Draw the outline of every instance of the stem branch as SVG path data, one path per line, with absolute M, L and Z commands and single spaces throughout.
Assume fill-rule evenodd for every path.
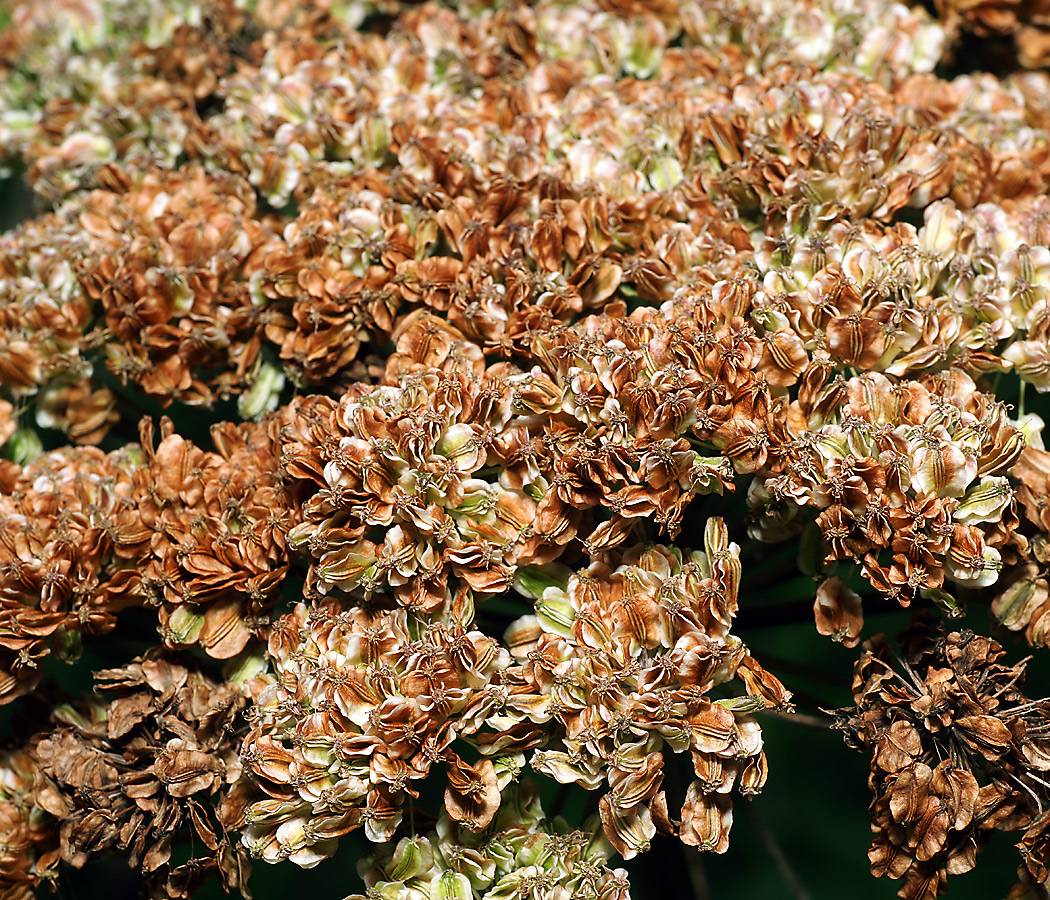
M 794 871 L 774 835 L 756 809 L 752 803 L 734 804 L 742 809 L 744 817 L 753 829 L 777 869 L 794 900 L 813 900 Z

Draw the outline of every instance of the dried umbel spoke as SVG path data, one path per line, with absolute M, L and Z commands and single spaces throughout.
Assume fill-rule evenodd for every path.
M 1019 832 L 1023 874 L 1039 884 L 1047 881 L 1047 812 L 1050 794 L 1045 775 L 1050 766 L 1050 700 L 1030 701 L 1021 691 L 1026 663 L 1009 666 L 1000 661 L 1005 653 L 996 642 L 968 631 L 941 633 L 921 618 L 901 638 L 902 656 L 896 656 L 883 635 L 866 642 L 854 675 L 855 707 L 838 713 L 837 726 L 845 733 L 847 744 L 872 755 L 872 826 L 877 835 L 869 853 L 873 874 L 904 880 L 898 894 L 907 900 L 932 898 L 945 891 L 947 876 L 969 871 L 992 830 Z
M 229 831 L 240 821 L 246 794 L 237 783 L 241 770 L 234 743 L 239 713 L 246 701 L 240 690 L 229 683 L 216 683 L 193 668 L 157 655 L 97 674 L 97 697 L 82 704 L 57 707 L 53 714 L 55 730 L 36 739 L 31 750 L 37 769 L 33 796 L 38 808 L 54 817 L 59 830 L 61 858 L 70 865 L 81 867 L 93 853 L 118 849 L 132 867 L 141 869 L 151 898 L 181 898 L 190 896 L 206 878 L 218 873 L 225 888 L 247 893 L 248 858 Z M 172 862 L 173 841 L 193 836 L 195 851 L 190 861 Z

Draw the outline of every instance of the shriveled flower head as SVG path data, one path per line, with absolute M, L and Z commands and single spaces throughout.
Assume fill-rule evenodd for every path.
M 1050 767 L 1050 700 L 1031 701 L 1021 693 L 1025 662 L 1009 667 L 1001 661 L 1005 651 L 994 641 L 967 631 L 941 633 L 921 618 L 901 637 L 903 657 L 896 657 L 884 635 L 867 642 L 855 669 L 853 689 L 856 706 L 839 712 L 837 726 L 845 733 L 847 744 L 872 755 L 873 829 L 877 834 L 869 853 L 873 874 L 904 880 L 898 894 L 906 900 L 926 900 L 946 891 L 947 876 L 969 871 L 992 830 L 1024 831 L 1018 847 L 1029 878 L 1041 884 L 1048 880 L 1048 821 L 1045 811 L 1050 797 L 1044 776 Z
M 79 223 L 92 238 L 94 252 L 76 261 L 76 273 L 85 294 L 96 305 L 95 314 L 106 326 L 98 338 L 110 371 L 166 405 L 175 400 L 194 405 L 210 405 L 214 397 L 245 393 L 270 377 L 260 356 L 262 319 L 250 300 L 248 284 L 270 232 L 256 218 L 256 199 L 247 183 L 234 175 L 207 175 L 198 168 L 188 168 L 177 173 L 156 170 L 87 195 Z M 256 417 L 268 407 L 275 383 L 258 387 L 264 394 L 254 410 L 246 410 L 246 417 Z
M 692 345 L 699 313 L 689 307 L 658 314 L 649 309 L 624 319 L 590 317 L 571 329 L 536 330 L 527 342 L 536 364 L 527 370 L 502 362 L 486 366 L 480 348 L 456 329 L 426 312 L 405 320 L 381 387 L 354 386 L 337 405 L 323 399 L 296 406 L 297 418 L 284 433 L 284 464 L 303 500 L 304 522 L 289 537 L 316 557 L 309 585 L 366 597 L 377 591 L 392 593 L 404 606 L 432 613 L 446 605 L 461 584 L 482 596 L 507 590 L 518 567 L 556 560 L 578 535 L 592 551 L 619 545 L 650 516 L 673 535 L 692 496 L 721 491 L 732 484 L 728 461 L 693 450 L 687 437 L 699 414 L 695 390 L 709 370 Z M 733 372 L 748 380 L 738 354 L 733 354 Z M 710 353 L 720 367 L 721 334 Z M 739 442 L 741 455 L 765 448 Z M 748 338 L 726 333 L 725 345 Z M 595 515 L 603 507 L 612 517 Z
M 678 834 L 685 843 L 724 853 L 732 820 L 730 790 L 751 794 L 761 789 L 767 773 L 760 728 L 752 714 L 762 708 L 787 706 L 790 694 L 752 658 L 741 641 L 728 632 L 737 608 L 740 575 L 739 548 L 730 542 L 721 519 L 707 522 L 704 551 L 685 552 L 660 545 L 635 548 L 596 559 L 589 567 L 559 582 L 560 573 L 523 573 L 518 582 L 536 598 L 536 613 L 511 625 L 506 640 L 519 664 L 505 675 L 514 703 L 526 711 L 519 718 L 545 726 L 546 738 L 531 760 L 532 767 L 563 783 L 607 790 L 599 803 L 606 836 L 625 859 L 645 851 L 658 830 Z M 662 789 L 664 751 L 690 753 L 696 777 L 689 787 L 678 828 L 671 821 Z M 730 683 L 739 694 L 715 700 L 715 687 L 725 694 Z M 519 726 L 496 746 L 528 734 Z
M 83 294 L 75 275 L 76 262 L 91 252 L 93 241 L 78 225 L 80 205 L 72 201 L 54 213 L 41 216 L 0 237 L 0 395 L 15 405 L 22 422 L 65 431 L 76 443 L 97 443 L 117 420 L 115 394 L 95 378 L 95 364 L 90 358 L 91 332 L 94 316 L 90 299 Z M 11 434 L 5 428 L 0 434 L 4 442 Z M 35 400 L 35 410 L 26 409 Z
M 246 892 L 250 864 L 244 851 L 230 839 L 229 830 L 239 821 L 243 807 L 240 790 L 233 787 L 241 772 L 232 736 L 246 699 L 235 685 L 215 682 L 189 666 L 156 655 L 96 675 L 98 697 L 80 704 L 56 707 L 53 717 L 56 728 L 36 741 L 31 752 L 38 768 L 34 796 L 39 808 L 57 819 L 63 861 L 80 868 L 94 852 L 119 851 L 133 868 L 141 869 L 151 898 L 188 898 L 210 875 L 219 874 L 225 888 Z M 187 862 L 172 860 L 172 842 L 179 838 L 193 839 L 196 854 Z
M 686 35 L 692 40 L 712 48 L 725 48 L 727 44 L 743 53 L 751 71 L 771 69 L 790 60 L 828 68 L 846 66 L 885 84 L 913 73 L 930 72 L 940 57 L 945 38 L 943 30 L 921 7 L 911 8 L 899 3 L 856 3 L 847 8 L 834 3 L 809 0 L 797 5 L 736 1 L 709 8 L 702 3 L 681 5 L 680 16 Z
M 541 531 L 537 503 L 524 486 L 500 477 L 499 469 L 489 464 L 500 440 L 514 440 L 510 391 L 503 365 L 485 372 L 465 374 L 422 368 L 404 377 L 401 387 L 357 388 L 348 393 L 340 405 L 316 403 L 301 422 L 301 439 L 286 443 L 285 464 L 291 476 L 305 477 L 321 488 L 303 504 L 305 522 L 289 536 L 294 546 L 306 546 L 318 560 L 310 575 L 319 589 L 369 594 L 376 590 L 390 591 L 407 607 L 432 612 L 447 605 L 460 583 L 485 594 L 507 589 L 517 562 L 555 556 L 574 533 L 571 518 L 560 522 L 552 515 L 550 529 Z M 474 346 L 459 341 L 465 353 Z M 470 356 L 481 362 L 475 347 Z

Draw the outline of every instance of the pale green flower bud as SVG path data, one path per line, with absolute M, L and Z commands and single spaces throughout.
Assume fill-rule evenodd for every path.
M 79 631 L 63 628 L 58 629 L 54 634 L 52 645 L 56 656 L 64 662 L 72 663 L 80 658 L 83 647 L 82 637 Z
M 238 413 L 243 419 L 258 420 L 265 412 L 275 410 L 279 403 L 279 395 L 285 384 L 285 375 L 279 367 L 270 361 L 265 361 L 259 368 L 251 388 L 238 397 Z
M 672 156 L 659 156 L 650 162 L 645 173 L 653 189 L 660 191 L 668 191 L 683 180 L 684 172 L 678 160 Z
M 12 109 L 5 109 L 0 114 L 0 135 L 12 140 L 19 136 L 28 138 L 33 135 L 37 124 L 38 114 L 28 110 Z
M 574 762 L 569 754 L 559 751 L 538 751 L 534 754 L 531 765 L 534 769 L 548 775 L 563 784 L 578 784 L 589 790 L 596 790 L 603 782 L 602 773 L 585 770 L 583 760 Z
M 473 900 L 473 893 L 468 879 L 464 875 L 449 871 L 445 871 L 433 879 L 430 886 L 430 900 Z
M 929 446 L 921 447 L 913 454 L 912 475 L 912 483 L 919 491 L 941 497 L 961 497 L 977 473 L 977 460 L 973 454 L 964 453 L 957 445 L 942 441 L 939 446 Z
M 320 528 L 325 527 L 324 523 L 321 525 L 311 522 L 304 522 L 294 527 L 288 535 L 288 543 L 295 549 L 300 549 L 308 543 L 316 534 Z
M 622 65 L 626 73 L 639 79 L 651 78 L 658 70 L 662 62 L 667 41 L 667 32 L 662 22 L 654 17 L 649 17 L 635 22 L 630 37 L 630 46 Z M 667 188 L 657 188 L 663 191 Z
M 223 669 L 224 678 L 233 684 L 241 686 L 250 679 L 261 675 L 267 671 L 268 665 L 265 654 L 265 647 L 254 647 L 250 646 L 227 662 Z
M 998 521 L 1014 494 L 1006 477 L 998 477 L 984 476 L 978 484 L 974 484 L 967 490 L 954 514 L 954 519 L 964 524 L 973 524 Z
M 424 837 L 404 838 L 399 842 L 389 863 L 386 867 L 386 873 L 391 881 L 405 881 L 427 871 L 433 866 L 434 860 L 433 850 L 428 839 Z
M 509 784 L 516 783 L 520 780 L 521 772 L 525 764 L 525 757 L 523 752 L 511 755 L 496 757 L 492 759 L 497 778 L 497 783 L 501 792 L 506 789 Z
M 790 321 L 787 316 L 783 313 L 768 307 L 751 311 L 751 317 L 752 321 L 766 331 L 774 332 L 791 329 Z
M 43 446 L 40 438 L 34 430 L 28 428 L 20 427 L 15 430 L 5 446 L 5 452 L 8 458 L 23 466 L 27 465 L 40 456 L 43 451 Z
M 1034 413 L 1027 413 L 1012 423 L 1021 431 L 1027 446 L 1041 450 L 1045 450 L 1042 434 L 1045 424 L 1041 417 Z
M 702 495 L 713 493 L 721 495 L 724 490 L 724 484 L 736 477 L 731 461 L 724 457 L 706 457 L 696 454 L 693 463 L 683 481 L 683 487 L 695 494 Z
M 545 590 L 550 587 L 555 587 L 563 591 L 567 590 L 569 581 L 573 574 L 571 569 L 564 564 L 558 562 L 541 565 L 528 565 L 519 567 L 515 574 L 513 586 L 516 591 L 526 597 L 535 600 L 543 596 Z
M 936 605 L 943 615 L 950 619 L 963 617 L 965 614 L 965 606 L 957 599 L 945 591 L 938 589 L 928 589 L 921 592 L 923 598 L 931 601 Z
M 69 166 L 93 165 L 112 160 L 115 156 L 114 146 L 106 137 L 88 132 L 77 132 L 65 139 L 59 149 L 59 154 Z
M 1029 577 L 1020 579 L 1007 587 L 991 604 L 991 612 L 1003 626 L 1012 631 L 1020 631 L 1027 627 L 1033 613 L 1048 599 L 1048 587 L 1046 579 L 1033 577 L 1037 571 L 1036 567 L 1028 565 Z
M 760 697 L 754 696 L 743 696 L 723 699 L 713 701 L 736 715 L 749 715 L 753 713 L 767 709 L 770 705 Z
M 345 549 L 333 555 L 330 562 L 323 560 L 316 570 L 323 580 L 347 590 L 366 580 L 376 571 L 375 547 L 366 541 Z
M 549 587 L 544 592 L 542 597 L 536 602 L 535 607 L 537 618 L 546 631 L 571 639 L 573 635 L 572 626 L 576 618 L 575 610 L 566 593 L 557 587 Z
M 367 116 L 361 121 L 359 134 L 360 144 L 365 152 L 365 162 L 375 165 L 379 165 L 385 160 L 390 144 L 390 131 L 387 119 L 378 112 Z
M 168 636 L 172 643 L 179 644 L 195 644 L 204 625 L 204 614 L 196 611 L 196 607 L 185 604 L 181 604 L 173 611 L 167 622 Z
M 960 563 L 949 553 L 945 561 L 945 573 L 956 582 L 967 587 L 983 588 L 995 583 L 1002 567 L 1001 555 L 994 547 L 984 547 L 983 557 L 979 565 L 972 563 Z
M 840 433 L 836 434 L 828 431 L 822 431 L 816 442 L 816 447 L 825 460 L 842 459 L 852 455 L 848 442 L 844 434 Z
M 526 887 L 531 881 L 542 874 L 540 870 L 533 866 L 513 871 L 502 878 L 485 894 L 483 900 L 517 900 L 532 892 Z
M 925 212 L 925 224 L 918 234 L 920 248 L 939 254 L 947 254 L 955 251 L 963 221 L 962 216 L 952 200 L 940 200 L 930 205 Z
M 802 530 L 797 558 L 799 569 L 804 575 L 813 577 L 824 574 L 826 570 L 825 561 L 826 551 L 821 530 L 816 524 L 811 522 Z

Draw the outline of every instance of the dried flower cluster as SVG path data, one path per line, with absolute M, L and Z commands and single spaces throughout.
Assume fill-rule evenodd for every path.
M 156 448 L 149 420 L 143 423 L 142 441 L 106 455 L 94 448 L 68 448 L 42 455 L 23 468 L 6 461 L 0 471 L 0 506 L 4 524 L 0 537 L 0 700 L 6 701 L 33 688 L 42 676 L 41 659 L 53 649 L 75 656 L 82 635 L 111 632 L 122 609 L 145 605 L 157 607 L 160 637 L 169 649 L 198 645 L 216 659 L 235 657 L 265 627 L 289 563 L 286 535 L 295 517 L 280 485 L 276 419 L 263 422 L 215 426 L 212 437 L 218 452 L 205 451 L 174 433 L 166 419 Z
M 40 886 L 52 879 L 59 858 L 57 829 L 54 822 L 37 807 L 34 797 L 34 785 L 38 767 L 30 754 L 24 748 L 12 751 L 4 751 L 0 761 L 0 896 L 14 900 L 31 900 Z
M 873 828 L 877 835 L 870 852 L 873 873 L 904 879 L 900 895 L 908 900 L 942 893 L 947 876 L 967 872 L 975 865 L 977 853 L 992 830 L 1023 831 L 1018 849 L 1034 882 L 1045 883 L 1050 849 L 1050 816 L 1045 808 L 1045 774 L 1050 768 L 1050 701 L 1031 701 L 1020 692 L 1026 664 L 1008 666 L 1000 662 L 1004 651 L 994 640 L 966 631 L 938 634 L 921 621 L 902 638 L 903 657 L 896 664 L 887 641 L 882 637 L 866 642 L 855 670 L 853 687 L 856 707 L 840 717 L 838 725 L 846 734 L 848 743 L 872 754 Z
M 544 716 L 559 725 L 559 748 L 534 755 L 531 766 L 561 782 L 588 787 L 609 785 L 598 806 L 607 838 L 625 860 L 645 851 L 658 830 L 678 834 L 685 844 L 724 853 L 732 821 L 731 789 L 750 796 L 760 791 L 768 775 L 761 731 L 752 713 L 768 707 L 784 708 L 790 696 L 727 630 L 737 608 L 740 571 L 737 546 L 729 544 L 723 521 L 707 522 L 704 552 L 672 550 L 661 545 L 604 558 L 572 576 L 566 586 L 548 585 L 536 599 L 536 614 L 518 621 L 507 631 L 512 653 L 524 664 L 507 679 L 522 682 Z M 690 753 L 695 777 L 688 786 L 679 821 L 668 816 L 668 800 L 661 790 L 663 751 Z M 714 690 L 735 680 L 730 696 L 713 700 Z
M 450 747 L 455 740 L 471 743 L 494 703 L 498 673 L 507 667 L 510 658 L 490 637 L 452 624 L 422 629 L 401 610 L 371 618 L 362 611 L 340 612 L 331 606 L 310 610 L 302 605 L 275 625 L 269 642 L 275 673 L 255 701 L 252 730 L 244 744 L 243 757 L 270 798 L 256 803 L 247 810 L 245 844 L 269 862 L 287 858 L 307 868 L 334 852 L 338 838 L 360 826 L 376 844 L 392 840 L 403 820 L 403 804 L 420 793 L 413 783 L 426 778 L 435 764 L 444 763 L 449 780 L 444 804 L 455 819 L 478 831 L 488 825 L 501 805 L 496 763 L 486 760 L 471 766 Z
M 799 399 L 804 425 L 796 445 L 802 449 L 782 474 L 754 480 L 750 490 L 757 520 L 750 533 L 762 538 L 802 529 L 799 506 L 820 510 L 815 519 L 827 549 L 824 565 L 842 560 L 860 563 L 864 579 L 879 592 L 906 605 L 920 592 L 940 597 L 947 581 L 964 588 L 994 585 L 1003 565 L 1002 549 L 1014 560 L 1025 542 L 1014 534 L 1019 521 L 1011 506 L 1013 493 L 1006 475 L 1024 447 L 1021 434 L 1008 420 L 1001 404 L 990 404 L 966 374 L 956 372 L 896 386 L 878 372 L 843 381 L 810 408 Z M 843 620 L 831 631 L 853 646 L 862 624 L 859 613 L 849 615 L 833 596 L 845 590 L 836 575 L 837 586 L 826 585 L 828 618 L 838 620 L 831 610 L 838 606 Z
M 41 661 L 53 648 L 74 656 L 80 633 L 97 634 L 113 629 L 119 611 L 133 602 L 134 584 L 139 578 L 133 562 L 126 563 L 115 554 L 116 519 L 132 502 L 132 486 L 137 460 L 133 451 L 125 450 L 107 454 L 90 447 L 59 450 L 40 456 L 23 468 L 11 462 L 2 463 L 0 501 L 4 523 L 0 535 L 0 697 L 5 702 L 34 688 L 43 676 Z
M 0 169 L 28 186 L 40 208 L 0 239 L 0 703 L 24 713 L 35 689 L 51 704 L 55 660 L 102 659 L 94 695 L 59 703 L 0 751 L 0 900 L 38 897 L 96 853 L 123 853 L 153 898 L 188 898 L 210 875 L 247 896 L 248 856 L 312 867 L 357 841 L 367 896 L 419 900 L 627 900 L 627 874 L 605 863 L 644 854 L 661 833 L 699 850 L 728 850 L 735 794 L 752 797 L 768 779 L 762 723 L 792 717 L 791 692 L 745 644 L 748 604 L 780 575 L 749 564 L 785 558 L 810 590 L 817 631 L 859 651 L 852 708 L 837 714 L 849 744 L 872 755 L 872 872 L 900 879 L 905 900 L 935 898 L 996 829 L 1020 833 L 1020 891 L 1046 889 L 1050 803 L 1050 702 L 1019 693 L 1026 665 L 956 621 L 970 606 L 1035 649 L 1050 643 L 1050 458 L 1025 395 L 1050 393 L 1050 76 L 1029 69 L 1050 60 L 1050 14 L 1036 2 L 902 4 L 856 0 L 613 0 L 411 3 L 398 0 L 25 0 L 0 11 Z M 898 661 L 885 638 L 865 634 L 865 612 L 918 608 Z M 544 812 L 531 778 L 592 804 L 572 822 Z M 959 71 L 972 35 L 1014 38 L 988 45 L 998 75 Z
M 188 898 L 207 876 L 217 870 L 226 888 L 245 888 L 251 863 L 228 830 L 239 822 L 243 792 L 233 788 L 241 769 L 233 740 L 245 696 L 235 685 L 216 682 L 178 663 L 159 658 L 137 660 L 122 669 L 100 671 L 96 676 L 98 698 L 79 706 L 59 705 L 54 711 L 55 730 L 34 740 L 31 751 L 36 771 L 33 789 L 34 813 L 48 813 L 59 823 L 62 860 L 76 867 L 82 867 L 91 854 L 110 849 L 123 850 L 129 865 L 146 873 L 152 897 Z M 172 863 L 172 838 L 191 829 L 202 846 L 190 861 Z
M 604 864 L 611 854 L 611 848 L 584 825 L 585 830 L 562 832 L 554 830 L 530 784 L 524 783 L 505 794 L 497 818 L 482 832 L 470 832 L 445 816 L 438 820 L 435 831 L 424 837 L 403 838 L 395 847 L 392 842 L 358 864 L 371 896 L 397 896 L 409 900 L 430 900 L 434 897 L 467 900 L 479 895 L 484 900 L 540 900 L 547 897 L 574 897 L 583 900 L 622 900 L 628 896 L 626 874 L 622 869 L 610 871 Z M 364 900 L 364 895 L 355 895 L 349 900 Z

